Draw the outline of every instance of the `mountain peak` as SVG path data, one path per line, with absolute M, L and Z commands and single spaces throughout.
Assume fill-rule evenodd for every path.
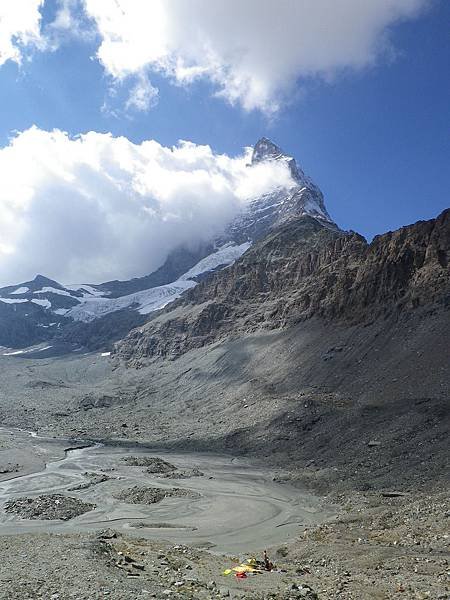
M 43 285 L 52 286 L 58 288 L 62 288 L 62 286 L 57 282 L 47 277 L 40 274 L 37 274 L 35 278 L 31 281 L 27 283 L 32 283 L 38 285 Z
M 253 150 L 252 159 L 252 164 L 256 164 L 265 160 L 271 160 L 279 158 L 285 156 L 283 151 L 274 143 L 269 139 L 265 137 L 261 137 L 255 145 Z
M 261 137 L 254 147 L 251 164 L 254 165 L 266 161 L 283 161 L 288 167 L 294 182 L 302 187 L 312 183 L 298 166 L 295 160 L 292 156 L 285 153 L 282 149 L 269 139 L 265 137 Z
M 268 194 L 264 194 L 261 198 L 255 199 L 248 207 L 244 215 L 240 216 L 236 224 L 231 227 L 238 240 L 244 240 L 246 234 L 249 239 L 257 239 L 266 233 L 270 228 L 294 217 L 308 215 L 333 228 L 337 228 L 326 209 L 322 193 L 318 187 L 303 171 L 297 164 L 294 157 L 286 153 L 272 141 L 266 137 L 261 137 L 254 146 L 251 164 L 255 165 L 266 162 L 274 162 L 285 165 L 288 169 L 291 176 L 290 182 Z

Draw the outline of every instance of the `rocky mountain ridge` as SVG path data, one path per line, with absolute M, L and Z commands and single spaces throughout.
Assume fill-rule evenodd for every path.
M 239 335 L 263 329 L 287 328 L 312 317 L 350 324 L 371 322 L 388 314 L 411 311 L 419 307 L 447 310 L 450 306 L 450 210 L 446 210 L 436 219 L 420 222 L 377 237 L 369 244 L 357 233 L 346 233 L 326 227 L 317 219 L 307 216 L 289 221 L 258 242 L 227 270 L 216 274 L 190 291 L 180 300 L 142 326 L 134 330 L 115 347 L 115 355 L 134 364 L 151 357 L 176 357 L 193 348 L 201 347 L 231 335 Z

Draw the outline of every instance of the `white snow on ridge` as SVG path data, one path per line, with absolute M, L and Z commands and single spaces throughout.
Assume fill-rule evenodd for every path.
M 99 297 L 95 298 L 86 298 L 79 304 L 68 311 L 65 315 L 76 320 L 87 322 L 113 312 L 123 309 L 132 307 L 137 309 L 142 314 L 146 314 L 164 307 L 165 305 L 179 297 L 184 291 L 197 284 L 192 281 L 183 281 L 179 280 L 174 283 L 145 290 L 128 295 L 112 299 Z
M 51 293 L 56 294 L 72 297 L 70 293 L 64 290 L 47 286 L 46 286 L 41 289 L 33 292 L 33 294 Z
M 190 279 L 207 272 L 213 270 L 222 265 L 229 265 L 236 261 L 251 245 L 250 241 L 239 245 L 231 243 L 226 244 L 213 253 L 207 256 L 201 260 L 188 271 L 180 277 L 180 280 L 185 280 Z
M 0 301 L 9 304 L 14 304 L 28 302 L 28 300 L 26 299 L 18 299 L 4 298 L 0 298 Z
M 110 292 L 99 290 L 91 285 L 83 284 L 71 284 L 69 285 L 65 285 L 65 288 L 70 290 L 82 292 L 85 295 L 82 297 L 88 297 L 92 296 L 99 297 L 108 296 Z
M 94 297 L 85 297 L 79 304 L 68 310 L 65 314 L 75 320 L 87 322 L 119 310 L 132 307 L 137 309 L 139 313 L 146 314 L 160 309 L 181 296 L 183 292 L 198 284 L 192 278 L 212 270 L 219 266 L 232 264 L 238 258 L 251 246 L 250 242 L 239 245 L 228 243 L 200 261 L 177 280 L 172 283 L 152 288 L 116 298 Z M 62 312 L 54 311 L 61 315 Z
M 166 286 L 162 286 L 141 292 L 144 296 L 140 301 L 140 307 L 137 311 L 142 314 L 147 314 L 165 307 L 169 303 L 180 297 L 183 292 L 192 287 L 195 287 L 196 282 L 189 280 L 184 281 L 180 279 L 173 283 Z
M 32 299 L 31 302 L 41 306 L 46 309 L 48 309 L 52 306 L 50 301 L 46 299 Z
M 230 242 L 219 248 L 214 252 L 201 260 L 177 280 L 172 283 L 116 298 L 105 297 L 104 293 L 92 286 L 86 285 L 67 286 L 67 289 L 85 291 L 84 298 L 75 298 L 80 303 L 70 309 L 59 308 L 52 311 L 54 314 L 67 316 L 80 321 L 90 321 L 112 312 L 131 307 L 136 309 L 142 314 L 146 314 L 162 308 L 179 297 L 184 292 L 197 284 L 193 279 L 198 276 L 214 270 L 218 267 L 233 264 L 251 245 L 250 241 L 239 245 Z M 33 294 L 52 293 L 73 297 L 70 293 L 64 290 L 46 286 Z M 46 309 L 51 309 L 52 305 L 48 299 L 33 298 L 31 302 L 41 306 Z M 18 298 L 0 298 L 0 301 L 9 304 L 13 304 L 29 302 L 30 300 Z M 26 293 L 29 288 L 22 287 L 17 289 L 14 293 Z
M 304 214 L 308 214 L 315 217 L 329 221 L 330 220 L 320 207 L 318 203 L 313 200 L 309 199 L 305 202 L 304 209 Z
M 12 295 L 15 294 L 24 294 L 28 292 L 30 288 L 23 286 L 18 288 L 14 291 L 9 293 Z
M 264 212 L 270 209 L 275 208 L 283 204 L 283 201 L 280 201 L 273 204 L 261 207 L 261 208 L 254 209 L 248 212 L 258 213 L 261 212 Z
M 38 347 L 34 346 L 26 349 L 18 350 L 9 352 L 5 352 L 4 351 L 3 356 L 11 356 L 23 354 L 27 354 L 33 352 L 41 352 L 45 350 L 49 349 L 53 347 L 52 345 L 48 345 L 43 347 Z

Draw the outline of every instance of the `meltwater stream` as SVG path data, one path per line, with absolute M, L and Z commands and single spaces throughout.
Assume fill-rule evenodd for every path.
M 217 552 L 246 552 L 283 542 L 299 534 L 302 527 L 322 521 L 331 514 L 323 510 L 318 499 L 313 495 L 289 485 L 273 482 L 273 473 L 244 459 L 212 454 L 166 452 L 146 450 L 140 446 L 128 447 L 94 444 L 88 447 L 69 450 L 63 459 L 47 463 L 42 471 L 20 476 L 0 482 L 0 535 L 33 532 L 65 533 L 87 531 L 108 527 L 133 535 L 210 548 Z M 3 510 L 3 505 L 8 499 L 60 493 L 97 505 L 94 510 L 67 521 L 24 520 Z M 141 486 L 169 488 L 178 487 L 196 492 L 196 497 L 165 498 L 159 503 L 150 505 L 128 504 L 113 497 L 120 491 L 137 485 Z M 159 457 L 172 463 L 179 469 L 199 468 L 205 476 L 178 480 L 162 478 L 146 473 L 144 468 L 128 465 L 122 459 L 129 455 Z M 110 479 L 77 492 L 67 489 L 88 482 L 85 472 L 109 475 Z M 34 446 L 39 442 L 36 437 L 31 440 Z

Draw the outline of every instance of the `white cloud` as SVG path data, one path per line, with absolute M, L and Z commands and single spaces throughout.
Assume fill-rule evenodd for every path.
M 32 47 L 42 49 L 46 46 L 45 40 L 41 35 L 40 27 L 41 17 L 40 9 L 45 0 L 0 0 L 0 66 L 10 59 L 20 64 L 22 60 L 24 47 Z
M 56 50 L 65 41 L 72 38 L 80 39 L 89 42 L 93 41 L 97 35 L 95 27 L 91 21 L 87 18 L 84 8 L 83 0 L 55 0 L 55 4 L 56 10 L 53 21 L 44 26 L 44 35 L 49 49 Z
M 70 33 L 74 31 L 78 34 L 81 33 L 79 21 L 74 14 L 79 5 L 78 0 L 57 0 L 57 9 L 54 21 L 49 25 L 58 30 Z
M 150 140 L 135 145 L 126 138 L 92 132 L 73 138 L 58 130 L 49 132 L 33 127 L 13 137 L 8 146 L 0 149 L 0 171 L 3 175 L 0 191 L 0 284 L 4 285 L 29 279 L 39 272 L 63 282 L 100 282 L 108 279 L 125 278 L 147 274 L 163 263 L 169 251 L 181 244 L 194 244 L 210 238 L 221 231 L 225 224 L 233 218 L 249 198 L 271 190 L 277 185 L 291 185 L 290 175 L 285 164 L 259 164 L 249 169 L 249 148 L 243 155 L 236 158 L 215 154 L 210 147 L 183 142 L 170 149 Z
M 78 0 L 56 0 L 56 13 L 53 22 L 42 25 L 40 10 L 47 0 L 0 0 L 0 66 L 9 59 L 20 63 L 26 50 L 39 49 L 56 50 L 66 38 L 75 36 L 93 42 L 96 32 L 100 39 L 97 56 L 108 74 L 118 83 L 129 82 L 136 78 L 128 100 L 128 108 L 147 111 L 157 101 L 157 91 L 148 78 L 149 71 L 157 72 L 179 85 L 188 85 L 200 78 L 206 78 L 216 86 L 216 93 L 232 104 L 239 104 L 247 110 L 258 109 L 272 114 L 310 78 L 319 77 L 326 80 L 347 69 L 360 69 L 374 63 L 380 55 L 392 49 L 389 40 L 389 27 L 401 20 L 415 17 L 433 0 L 245 0 L 240 2 L 231 0 Z
M 125 105 L 126 110 L 134 109 L 141 112 L 146 112 L 158 104 L 158 89 L 153 86 L 145 74 L 141 73 L 138 77 L 137 81 L 130 91 L 127 101 Z
M 302 79 L 318 76 L 327 79 L 346 69 L 359 69 L 370 65 L 389 47 L 388 28 L 400 20 L 416 17 L 429 0 L 247 0 L 243 1 L 207 0 L 84 0 L 86 14 L 95 21 L 101 40 L 97 55 L 107 72 L 117 80 L 151 69 L 167 76 L 179 84 L 188 84 L 201 77 L 207 78 L 217 85 L 218 94 L 233 104 L 238 103 L 248 110 L 259 109 L 269 113 L 274 113 Z

